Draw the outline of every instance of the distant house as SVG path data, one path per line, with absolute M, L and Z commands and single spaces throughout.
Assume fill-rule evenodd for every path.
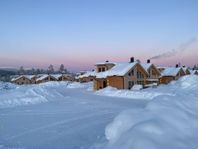
M 184 71 L 186 75 L 190 75 L 191 74 L 190 70 L 186 67 L 182 67 L 182 68 Z
M 150 84 L 155 83 L 159 84 L 159 78 L 161 74 L 160 72 L 154 64 L 150 63 L 150 59 L 149 61 L 148 59 L 146 64 L 141 64 L 143 67 L 147 72 L 149 74 L 147 79 L 146 80 L 146 84 Z
M 57 80 L 54 76 L 45 74 L 43 75 L 39 75 L 41 76 L 36 79 L 36 84 L 42 83 L 50 81 L 57 81 Z
M 25 75 L 25 77 L 29 79 L 30 81 L 31 79 L 31 84 L 36 84 L 36 82 L 37 76 L 35 75 Z
M 98 90 L 104 88 L 108 86 L 114 87 L 118 89 L 130 89 L 134 86 L 132 85 L 138 84 L 145 85 L 146 83 L 146 79 L 148 76 L 148 75 L 147 71 L 143 68 L 141 64 L 137 62 L 134 62 L 134 58 L 131 58 L 131 61 L 127 63 L 128 62 L 122 63 L 111 63 L 107 62 L 102 64 L 101 63 L 96 65 L 96 71 L 97 69 L 96 77 L 94 80 L 94 90 Z
M 51 75 L 55 78 L 56 78 L 57 81 L 74 81 L 74 77 L 70 75 L 66 74 L 54 74 L 56 75 Z
M 83 74 L 76 77 L 77 81 L 81 82 L 81 83 L 93 81 L 95 78 L 96 72 L 94 71 L 88 71 L 84 73 Z
M 18 77 L 12 79 L 11 82 L 14 83 L 21 85 L 24 84 L 31 84 L 31 82 L 32 84 L 31 79 L 30 80 L 27 76 L 23 75 L 22 76 L 18 76 Z
M 176 80 L 180 78 L 180 77 L 185 75 L 185 74 L 184 70 L 180 67 L 168 67 L 163 71 L 162 71 L 160 79 L 160 84 L 167 84 L 173 80 Z
M 191 74 L 198 75 L 198 70 L 190 70 Z

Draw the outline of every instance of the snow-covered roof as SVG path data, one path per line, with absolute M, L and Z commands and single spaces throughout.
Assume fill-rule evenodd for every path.
M 193 74 L 198 73 L 198 70 L 190 70 L 190 73 Z
M 15 81 L 23 77 L 24 76 L 17 76 L 19 77 L 12 78 L 11 81 Z
M 96 76 L 96 71 L 87 71 L 85 74 L 81 75 L 80 74 L 77 78 L 81 79 L 79 78 L 81 78 L 93 76 Z
M 116 63 L 116 65 L 109 70 L 108 70 L 104 72 L 100 72 L 96 74 L 96 78 L 105 78 L 109 76 L 123 76 L 131 69 L 137 64 L 138 64 L 138 62 L 135 62 L 131 63 Z
M 57 79 L 58 79 L 63 75 L 61 74 L 52 74 L 54 75 L 50 75 Z
M 145 64 L 141 64 L 144 69 L 148 72 L 148 70 L 152 65 L 152 63 L 147 63 Z
M 95 64 L 98 65 L 102 65 L 111 64 L 115 64 L 113 65 L 117 64 L 113 62 L 99 62 Z
M 32 75 L 21 75 L 17 77 L 11 79 L 12 82 L 24 77 L 27 79 L 32 80 L 30 79 L 34 76 Z
M 173 67 L 167 67 L 167 69 L 166 67 L 164 71 L 162 71 L 161 76 L 176 76 L 178 73 L 182 68 L 178 67 L 179 68 Z
M 31 80 L 32 79 L 36 76 L 34 75 L 27 75 L 23 76 Z
M 182 67 L 182 68 L 186 74 L 187 71 L 190 71 L 189 68 L 185 67 Z
M 40 81 L 48 77 L 50 75 L 45 74 L 36 79 L 36 81 Z

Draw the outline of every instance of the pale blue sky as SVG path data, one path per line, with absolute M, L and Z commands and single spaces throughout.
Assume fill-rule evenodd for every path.
M 63 62 L 69 69 L 75 70 L 92 68 L 93 64 L 99 61 L 103 61 L 107 59 L 118 61 L 128 61 L 130 56 L 135 56 L 143 61 L 148 58 L 173 49 L 177 49 L 182 44 L 193 38 L 197 39 L 198 31 L 198 0 L 119 0 L 0 0 L 0 66 L 11 66 L 18 67 L 22 65 L 29 67 L 46 67 L 50 64 L 58 65 Z M 196 59 L 198 57 L 197 42 L 192 42 L 184 52 L 173 57 L 156 60 L 154 62 L 158 64 L 163 64 L 172 65 L 179 61 L 188 65 L 198 63 Z

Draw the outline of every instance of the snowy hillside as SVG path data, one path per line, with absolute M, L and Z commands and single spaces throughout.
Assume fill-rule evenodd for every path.
M 162 85 L 156 88 L 150 88 L 137 91 L 117 90 L 113 88 L 108 88 L 95 92 L 91 90 L 92 83 L 88 83 L 82 84 L 78 83 L 58 82 L 52 82 L 36 85 L 26 85 L 20 86 L 7 83 L 0 83 L 0 149 L 21 148 L 42 148 L 93 149 L 159 149 L 165 149 L 169 148 L 178 149 L 197 149 L 198 143 L 198 76 L 186 76 L 177 81 L 173 82 L 168 85 Z
M 146 148 L 153 149 L 165 149 L 169 148 L 174 149 L 196 149 L 198 145 L 198 133 L 197 135 L 198 129 L 198 76 L 186 76 L 181 79 L 177 82 L 173 82 L 167 86 L 162 86 L 157 89 L 154 89 L 154 92 L 164 93 L 150 101 L 145 108 L 138 111 L 132 109 L 132 110 L 125 111 L 120 114 L 115 118 L 113 122 L 106 127 L 106 137 L 109 141 L 108 148 L 117 149 L 132 149 L 142 149 Z M 165 94 L 169 92 L 169 95 Z

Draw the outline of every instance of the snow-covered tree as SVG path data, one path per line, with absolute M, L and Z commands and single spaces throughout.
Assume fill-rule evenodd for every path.
M 53 65 L 50 65 L 48 68 L 48 74 L 53 74 L 54 73 L 54 69 Z
M 24 67 L 22 65 L 19 70 L 19 74 L 22 75 L 26 74 L 25 73 Z
M 63 64 L 61 64 L 59 70 L 60 73 L 64 73 L 65 72 L 65 68 Z

